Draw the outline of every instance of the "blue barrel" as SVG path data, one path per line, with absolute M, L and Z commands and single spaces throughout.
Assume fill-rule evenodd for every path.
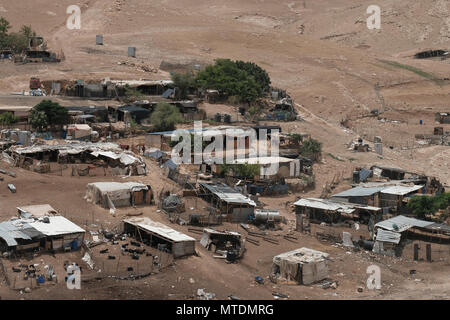
M 37 280 L 38 283 L 41 284 L 45 282 L 45 280 L 44 275 L 43 277 L 42 275 L 38 277 Z
M 71 244 L 72 250 L 74 251 L 78 250 L 78 242 L 77 240 L 73 240 Z
M 421 126 L 423 124 L 423 120 L 421 120 L 419 122 Z

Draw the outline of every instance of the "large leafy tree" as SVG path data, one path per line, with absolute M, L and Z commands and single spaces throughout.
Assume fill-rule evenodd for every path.
M 177 107 L 168 103 L 159 103 L 153 112 L 150 117 L 150 122 L 153 126 L 156 131 L 163 131 L 174 130 L 177 123 L 182 123 L 183 119 Z
M 41 132 L 48 126 L 48 119 L 45 113 L 40 111 L 38 111 L 35 109 L 31 109 L 29 116 L 29 121 L 33 128 Z
M 217 59 L 214 65 L 209 65 L 202 71 L 197 74 L 197 83 L 201 88 L 208 89 L 215 89 L 224 94 L 231 96 L 237 96 L 244 102 L 250 103 L 263 95 L 263 91 L 261 87 L 252 75 L 247 72 L 246 70 L 240 69 L 236 63 L 228 59 Z
M 443 193 L 437 196 L 413 196 L 408 203 L 407 207 L 411 208 L 413 213 L 419 218 L 424 219 L 427 214 L 433 214 L 440 209 L 446 209 L 450 207 L 450 193 Z
M 44 113 L 46 117 L 47 121 L 47 125 L 52 127 L 56 126 L 60 126 L 69 123 L 69 118 L 68 109 L 59 105 L 59 103 L 54 102 L 50 100 L 43 100 L 32 109 L 33 110 Z
M 261 89 L 261 91 L 265 93 L 269 91 L 271 82 L 270 78 L 267 72 L 259 66 L 256 64 L 252 62 L 248 62 L 240 61 L 239 60 L 235 62 L 238 68 L 245 71 L 254 78 Z

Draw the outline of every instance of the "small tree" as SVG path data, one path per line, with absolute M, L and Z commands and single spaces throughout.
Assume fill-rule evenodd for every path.
M 9 21 L 2 17 L 0 17 L 0 36 L 6 36 L 8 32 L 11 27 Z
M 250 116 L 251 121 L 254 121 L 258 119 L 262 112 L 261 108 L 258 106 L 251 106 L 248 111 L 248 112 Z
M 195 75 L 191 72 L 186 72 L 185 74 L 175 73 L 174 72 L 171 76 L 172 80 L 174 83 L 174 87 L 178 90 L 178 94 L 180 99 L 186 99 L 190 89 L 196 88 Z
M 156 131 L 165 131 L 174 130 L 177 123 L 183 122 L 183 119 L 177 107 L 168 103 L 159 103 L 153 112 L 150 117 L 150 122 L 153 126 Z
M 23 25 L 20 30 L 21 35 L 22 34 L 28 39 L 36 36 L 36 32 L 32 30 L 31 26 Z
M 322 145 L 319 141 L 312 139 L 310 139 L 303 142 L 301 148 L 300 146 L 299 153 L 303 156 L 309 158 L 313 160 L 317 160 L 320 159 L 321 154 L 322 150 Z
M 127 83 L 124 87 L 125 101 L 128 102 L 135 102 L 135 101 L 143 99 L 145 96 L 142 92 L 137 89 L 131 88 Z
M 29 117 L 29 121 L 32 126 L 35 129 L 39 131 L 37 132 L 42 132 L 44 128 L 48 127 L 48 119 L 45 113 L 41 111 L 37 111 L 36 109 L 31 109 Z
M 0 123 L 1 125 L 10 126 L 13 124 L 18 122 L 19 118 L 16 116 L 11 112 L 8 112 L 0 114 Z
M 69 118 L 68 109 L 59 105 L 59 103 L 54 102 L 50 100 L 43 100 L 32 109 L 45 114 L 47 121 L 47 125 L 52 127 L 57 126 L 61 126 L 69 122 Z M 40 115 L 39 118 L 43 118 Z

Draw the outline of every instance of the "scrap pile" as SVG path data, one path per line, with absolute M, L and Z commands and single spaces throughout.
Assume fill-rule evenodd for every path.
M 13 146 L 8 150 L 15 162 L 16 166 L 26 168 L 30 168 L 37 159 L 43 159 L 49 162 L 56 162 L 61 164 L 81 162 L 84 163 L 92 163 L 98 160 L 102 160 L 110 167 L 115 168 L 119 168 L 120 173 L 124 175 L 146 175 L 146 166 L 144 160 L 140 157 L 129 151 L 123 151 L 117 144 L 111 143 L 73 143 L 49 145 L 50 144 L 35 145 L 28 147 Z

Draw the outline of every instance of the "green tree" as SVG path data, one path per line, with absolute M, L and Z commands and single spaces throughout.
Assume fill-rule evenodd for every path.
M 171 74 L 171 78 L 174 83 L 174 87 L 179 90 L 177 94 L 180 99 L 186 99 L 189 92 L 189 90 L 196 88 L 196 83 L 194 74 L 191 72 L 187 72 L 183 74 L 177 73 L 175 73 Z
M 318 160 L 320 157 L 322 150 L 322 144 L 318 141 L 313 139 L 309 139 L 309 140 L 304 141 L 300 147 L 299 152 L 302 156 L 309 158 L 313 160 Z
M 236 64 L 239 69 L 244 70 L 250 75 L 254 78 L 260 87 L 262 92 L 266 93 L 269 91 L 271 82 L 270 78 L 267 72 L 256 64 L 252 62 L 236 61 Z
M 30 38 L 37 34 L 32 30 L 31 26 L 25 26 L 25 25 L 21 27 L 20 32 L 8 34 L 8 32 L 11 27 L 8 21 L 4 18 L 0 18 L 0 48 L 12 50 L 15 53 L 20 53 L 28 48 L 28 42 Z
M 42 132 L 44 128 L 45 128 L 49 125 L 48 119 L 45 113 L 41 111 L 37 111 L 36 109 L 31 109 L 29 116 L 29 121 L 34 129 L 39 130 L 37 131 Z
M 420 219 L 424 219 L 427 213 L 428 214 L 432 214 L 437 211 L 433 197 L 427 196 L 413 196 L 407 204 L 407 207 L 411 208 L 413 213 Z
M 47 125 L 52 127 L 56 126 L 60 126 L 69 123 L 69 118 L 68 109 L 59 105 L 59 103 L 54 102 L 50 100 L 43 100 L 32 109 L 44 113 L 46 117 L 47 121 Z
M 13 33 L 8 35 L 6 43 L 6 46 L 10 49 L 15 53 L 21 53 L 27 49 L 28 47 L 28 38 L 24 35 L 20 33 Z
M 244 102 L 249 103 L 255 100 L 263 94 L 261 87 L 257 82 L 253 76 L 246 71 L 239 68 L 236 63 L 228 59 L 217 59 L 214 65 L 209 65 L 202 71 L 198 73 L 196 81 L 198 86 L 204 89 L 215 89 L 224 94 L 231 96 L 236 95 Z
M 156 131 L 165 131 L 174 130 L 177 123 L 183 122 L 183 118 L 180 113 L 177 107 L 168 103 L 159 103 L 153 112 L 150 117 L 150 122 L 153 126 Z
M 5 49 L 9 48 L 8 37 L 8 31 L 11 27 L 9 23 L 5 18 L 1 17 L 0 18 L 0 49 Z
M 0 114 L 0 124 L 8 126 L 8 127 L 13 124 L 18 122 L 19 118 L 12 113 L 11 112 L 8 112 Z
M 1 36 L 5 36 L 7 35 L 9 30 L 11 27 L 9 21 L 2 17 L 0 17 L 0 38 Z

